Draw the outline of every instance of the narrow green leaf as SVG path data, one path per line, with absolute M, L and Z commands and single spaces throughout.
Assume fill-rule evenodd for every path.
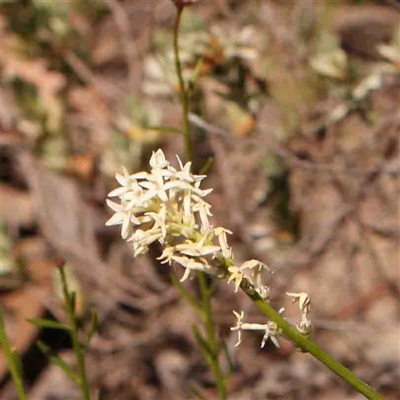
M 180 128 L 171 126 L 149 126 L 145 129 L 153 130 L 161 132 L 170 133 L 183 134 L 182 130 Z
M 75 314 L 76 310 L 76 293 L 75 291 L 71 291 L 69 294 L 69 298 L 68 300 L 70 303 L 71 304 L 71 308 L 74 314 Z
M 11 348 L 11 345 L 6 334 L 4 320 L 3 309 L 0 305 L 0 346 L 7 361 L 9 366 L 9 370 L 11 375 L 14 382 L 17 393 L 20 400 L 24 400 L 28 398 L 24 387 L 22 375 L 22 368 L 20 358 L 16 351 Z
M 188 86 L 192 89 L 190 90 L 194 90 L 194 87 L 201 72 L 201 69 L 204 63 L 204 59 L 202 58 L 200 58 L 197 62 L 188 81 Z
M 192 395 L 196 398 L 200 400 L 207 400 L 207 398 L 201 391 L 198 387 L 191 384 L 189 390 Z
M 92 339 L 97 330 L 98 324 L 98 316 L 95 310 L 93 309 L 92 308 L 91 314 L 91 318 L 88 335 L 87 337 L 86 346 L 87 347 L 89 346 Z
M 44 328 L 57 329 L 70 331 L 70 327 L 53 320 L 37 318 L 28 318 L 27 321 L 37 326 Z
M 231 357 L 231 355 L 227 346 L 226 342 L 223 339 L 222 342 L 222 350 L 225 355 L 227 362 L 228 360 L 229 369 L 229 373 L 232 374 L 235 370 L 235 364 Z
M 97 389 L 95 395 L 95 399 L 98 400 L 103 400 L 103 394 L 101 389 Z
M 14 364 L 17 372 L 19 376 L 22 376 L 23 374 L 23 370 L 20 356 L 19 355 L 15 349 L 11 349 L 11 355 L 13 359 Z
M 199 174 L 202 175 L 207 174 L 210 169 L 212 166 L 214 162 L 214 158 L 213 157 L 209 157 L 206 162 L 205 164 L 201 169 Z
M 42 353 L 49 357 L 50 361 L 52 362 L 64 371 L 65 374 L 77 384 L 80 385 L 80 380 L 76 373 L 73 371 L 71 367 L 67 364 L 59 357 L 53 354 L 50 347 L 48 346 L 43 342 L 39 340 L 36 344 Z
M 3 331 L 4 327 L 4 322 L 3 311 L 3 307 L 0 307 L 0 330 Z
M 209 284 L 207 288 L 206 287 L 207 293 L 207 295 L 211 298 L 215 291 L 216 290 L 218 281 L 215 279 L 213 279 Z
M 196 325 L 194 325 L 193 328 L 195 339 L 197 343 L 200 348 L 205 354 L 208 357 L 212 358 L 214 357 L 214 353 L 212 349 L 209 344 L 201 333 Z

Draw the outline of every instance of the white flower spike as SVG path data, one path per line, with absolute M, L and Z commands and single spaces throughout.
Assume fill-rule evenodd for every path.
M 257 260 L 246 261 L 240 266 L 235 265 L 233 252 L 228 243 L 227 235 L 233 233 L 222 227 L 214 228 L 208 218 L 212 216 L 211 205 L 204 200 L 213 189 L 200 189 L 201 183 L 206 176 L 192 174 L 190 161 L 184 165 L 178 157 L 178 169 L 171 166 L 161 149 L 154 151 L 150 159 L 150 172 L 141 171 L 130 175 L 126 169 L 122 168 L 122 174 L 117 173 L 115 177 L 120 186 L 108 194 L 114 201 L 107 199 L 107 204 L 114 214 L 106 223 L 107 226 L 121 225 L 121 236 L 131 244 L 135 257 L 148 252 L 150 246 L 157 241 L 163 248 L 162 254 L 157 258 L 162 264 L 177 265 L 184 269 L 181 281 L 189 279 L 192 271 L 201 271 L 216 277 L 225 278 L 229 283 L 233 282 L 235 293 L 242 286 L 249 293 L 257 293 L 264 301 L 268 301 L 269 289 L 263 282 L 263 270 L 270 271 L 265 264 Z M 264 324 L 251 324 L 243 322 L 244 313 L 233 312 L 238 320 L 236 326 L 230 329 L 238 332 L 238 340 L 236 346 L 240 345 L 243 330 L 258 330 L 264 332 L 261 347 L 269 340 L 279 348 L 278 336 L 282 331 L 272 320 Z M 312 327 L 311 321 L 308 319 L 311 303 L 309 296 L 305 293 L 286 293 L 298 303 L 302 314 L 301 319 L 297 324 L 297 329 L 304 334 L 310 334 Z

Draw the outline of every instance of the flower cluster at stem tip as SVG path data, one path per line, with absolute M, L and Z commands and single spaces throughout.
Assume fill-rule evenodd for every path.
M 239 266 L 235 264 L 234 255 L 227 241 L 227 235 L 233 233 L 222 227 L 215 227 L 210 224 L 211 206 L 204 199 L 213 189 L 200 189 L 201 182 L 207 176 L 191 174 L 191 163 L 182 164 L 178 156 L 179 169 L 174 168 L 166 159 L 161 148 L 150 157 L 150 172 L 140 172 L 130 175 L 124 167 L 122 174 L 116 173 L 116 179 L 121 186 L 109 193 L 108 197 L 120 199 L 118 203 L 107 198 L 107 205 L 114 211 L 114 215 L 106 222 L 106 226 L 121 225 L 121 237 L 132 244 L 134 257 L 147 253 L 151 244 L 157 242 L 162 246 L 163 250 L 158 260 L 162 263 L 170 265 L 180 265 L 184 270 L 181 281 L 188 279 L 193 271 L 201 271 L 235 284 L 235 293 L 244 282 L 264 300 L 268 300 L 269 288 L 262 283 L 262 270 L 269 271 L 268 267 L 260 261 L 250 259 Z M 238 344 L 240 343 L 242 330 L 265 330 L 262 347 L 269 337 L 275 345 L 279 344 L 276 337 L 281 331 L 272 321 L 264 325 L 243 323 L 243 314 L 235 313 L 239 323 L 232 330 L 238 330 Z M 300 332 L 308 334 L 311 329 L 311 324 L 307 317 L 310 309 L 309 298 L 304 299 L 304 294 L 290 294 L 298 301 L 304 317 L 297 326 Z M 304 310 L 308 311 L 305 318 Z

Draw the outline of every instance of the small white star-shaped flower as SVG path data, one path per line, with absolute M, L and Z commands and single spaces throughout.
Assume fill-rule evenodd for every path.
M 240 267 L 234 266 L 230 266 L 229 268 L 228 266 L 228 270 L 230 274 L 230 275 L 228 279 L 228 283 L 232 282 L 233 281 L 235 285 L 235 293 L 237 292 L 244 277 L 244 274 Z
M 162 237 L 161 229 L 150 229 L 146 231 L 140 230 L 142 229 L 137 229 L 134 233 L 128 240 L 128 242 L 132 242 L 134 250 L 134 255 L 135 257 L 140 254 L 144 254 L 147 253 L 149 249 L 149 245 L 158 240 Z
M 233 258 L 233 253 L 227 242 L 227 234 L 232 234 L 232 232 L 222 227 L 218 227 L 213 230 L 215 234 L 218 238 L 218 240 L 221 248 L 222 254 L 224 257 L 232 260 Z
M 205 245 L 205 241 L 209 235 L 204 235 L 199 242 L 190 241 L 186 241 L 186 243 L 176 245 L 175 247 L 176 251 L 189 256 L 196 257 L 204 256 L 209 255 L 214 255 L 220 250 L 220 246 L 209 245 Z
M 262 348 L 264 347 L 268 339 L 270 339 L 274 345 L 279 349 L 280 345 L 276 337 L 277 335 L 281 333 L 281 332 L 276 323 L 271 321 L 265 325 L 265 333 L 262 340 L 261 347 Z
M 275 322 L 271 321 L 267 322 L 266 324 L 248 323 L 243 322 L 244 313 L 243 310 L 240 314 L 233 310 L 233 312 L 237 319 L 237 323 L 236 326 L 230 328 L 233 332 L 234 330 L 238 331 L 238 340 L 235 346 L 238 346 L 241 342 L 241 332 L 244 330 L 253 330 L 264 331 L 264 333 L 261 344 L 261 348 L 265 347 L 264 346 L 269 338 L 275 346 L 279 348 L 280 346 L 276 336 L 281 335 L 282 331 Z
M 192 270 L 203 271 L 203 272 L 207 270 L 208 269 L 208 265 L 203 262 L 196 261 L 195 259 L 187 257 L 176 256 L 172 256 L 171 259 L 181 265 L 185 268 L 185 271 L 183 277 L 179 280 L 182 282 L 188 279 Z
M 298 301 L 299 305 L 299 309 L 300 309 L 302 313 L 306 314 L 306 315 L 310 313 L 311 309 L 311 299 L 307 293 L 303 292 L 298 293 L 294 293 L 286 292 L 287 295 L 293 298 L 292 302 L 294 303 Z
M 240 314 L 237 312 L 233 310 L 233 314 L 234 314 L 237 320 L 237 322 L 235 326 L 230 328 L 231 331 L 238 331 L 238 336 L 237 343 L 235 344 L 235 348 L 236 347 L 240 345 L 242 336 L 241 337 L 244 314 L 244 310 L 243 312 L 242 310 Z
M 169 166 L 170 163 L 167 161 L 163 152 L 160 148 L 155 152 L 153 152 L 149 162 L 150 166 L 154 169 L 163 169 Z
M 132 210 L 125 210 L 124 206 L 111 201 L 112 200 L 106 200 L 107 205 L 116 213 L 104 224 L 107 226 L 122 225 L 121 230 L 121 235 L 123 239 L 127 238 L 130 232 L 131 228 L 131 223 L 139 223 Z

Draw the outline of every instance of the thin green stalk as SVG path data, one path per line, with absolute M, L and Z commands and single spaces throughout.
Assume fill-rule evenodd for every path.
M 90 400 L 90 393 L 85 369 L 84 350 L 80 342 L 79 342 L 77 321 L 75 316 L 74 303 L 68 288 L 68 284 L 66 276 L 64 267 L 60 267 L 60 272 L 63 291 L 64 297 L 66 301 L 67 310 L 68 325 L 71 329 L 71 336 L 74 352 L 77 359 L 79 380 L 82 396 L 82 400 Z
M 214 375 L 216 381 L 218 396 L 219 400 L 226 400 L 226 391 L 225 380 L 220 367 L 218 354 L 219 352 L 219 347 L 214 328 L 214 323 L 212 315 L 211 302 L 211 294 L 207 286 L 205 275 L 199 272 L 198 279 L 202 300 L 202 313 L 206 331 L 207 342 L 210 347 L 211 353 L 207 358 Z M 185 84 L 183 77 L 182 68 L 179 53 L 179 31 L 182 13 L 185 6 L 181 5 L 177 7 L 177 14 L 174 27 L 174 39 L 173 43 L 175 60 L 176 73 L 178 77 L 181 102 L 182 107 L 183 127 L 183 131 L 185 138 L 185 150 L 187 161 L 193 161 L 193 149 L 190 135 L 189 114 L 189 99 Z
M 189 114 L 189 102 L 188 95 L 183 77 L 182 68 L 179 53 L 179 31 L 182 13 L 185 6 L 178 6 L 177 9 L 177 14 L 174 27 L 174 36 L 173 43 L 175 63 L 176 73 L 179 81 L 179 85 L 180 95 L 182 107 L 183 127 L 183 131 L 185 138 L 185 149 L 186 157 L 189 161 L 193 159 L 193 148 L 191 139 L 190 135 Z
M 10 343 L 5 331 L 5 327 L 3 315 L 3 310 L 0 306 L 0 345 L 3 350 L 5 356 L 8 363 L 11 375 L 14 382 L 18 397 L 19 400 L 26 400 L 27 396 L 24 388 L 21 370 L 17 353 L 12 350 Z
M 302 350 L 309 353 L 317 359 L 342 379 L 367 398 L 371 400 L 383 400 L 383 398 L 371 387 L 359 378 L 352 372 L 331 356 L 321 348 L 313 341 L 300 333 L 281 316 L 278 312 L 273 309 L 269 303 L 264 301 L 255 293 L 243 284 L 240 286 L 259 308 L 269 319 L 277 324 L 281 328 L 284 335 L 298 346 Z
M 211 290 L 207 286 L 206 277 L 204 273 L 199 272 L 197 275 L 201 294 L 203 315 L 207 338 L 207 342 L 211 348 L 212 354 L 209 358 L 209 363 L 214 375 L 216 381 L 218 397 L 219 400 L 225 400 L 227 397 L 225 381 L 219 362 L 219 344 L 216 336 L 211 305 Z

